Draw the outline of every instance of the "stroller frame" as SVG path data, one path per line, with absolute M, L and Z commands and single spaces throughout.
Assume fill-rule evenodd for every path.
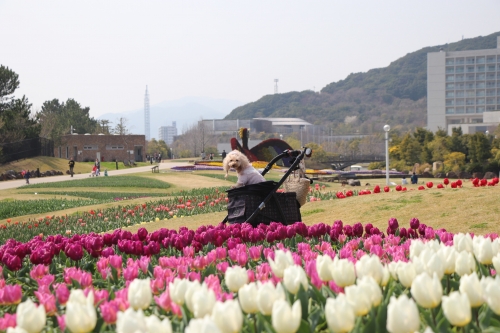
M 282 208 L 276 195 L 277 191 L 283 183 L 289 176 L 293 172 L 299 168 L 299 164 L 306 156 L 310 157 L 312 153 L 311 149 L 303 146 L 302 150 L 292 150 L 288 149 L 284 151 L 272 159 L 267 165 L 262 172 L 262 176 L 268 173 L 276 162 L 286 157 L 290 158 L 294 161 L 285 174 L 277 183 L 274 187 L 270 192 L 259 205 L 257 209 L 250 215 L 244 223 L 249 223 L 251 224 L 261 211 L 265 208 L 267 204 L 272 198 L 276 206 L 284 224 L 288 224 L 284 213 Z M 228 214 L 222 222 L 222 223 L 226 223 L 228 220 L 229 215 Z

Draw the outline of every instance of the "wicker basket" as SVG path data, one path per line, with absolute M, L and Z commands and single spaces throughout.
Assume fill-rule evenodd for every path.
M 310 184 L 310 180 L 306 178 L 301 178 L 294 175 L 290 175 L 287 180 L 283 184 L 284 188 L 287 193 L 295 192 L 297 201 L 298 201 L 301 207 L 307 202 L 307 197 L 309 192 Z

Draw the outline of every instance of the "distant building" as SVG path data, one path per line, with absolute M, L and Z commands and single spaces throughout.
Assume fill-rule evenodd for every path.
M 177 134 L 176 121 L 172 122 L 172 126 L 162 126 L 159 128 L 159 132 L 158 136 L 159 140 L 163 140 L 166 144 L 171 145 L 174 141 L 174 137 L 178 135 Z
M 68 159 L 73 157 L 75 161 L 83 162 L 86 161 L 92 161 L 97 158 L 101 161 L 121 161 L 125 160 L 144 161 L 145 135 L 106 135 L 102 134 L 96 135 L 84 134 L 86 135 L 76 134 L 71 135 L 66 135 L 62 137 L 62 144 L 58 147 L 54 147 L 54 156 Z
M 445 129 L 450 135 L 453 127 L 461 127 L 464 134 L 471 134 L 493 129 L 500 124 L 500 36 L 497 36 L 497 49 L 472 50 L 448 52 L 444 51 L 427 53 L 427 128 L 433 132 L 440 128 Z
M 205 127 L 211 129 L 216 134 L 231 134 L 235 137 L 240 127 L 248 128 L 253 133 L 257 133 L 261 132 L 268 133 L 288 133 L 299 132 L 307 126 L 312 126 L 312 124 L 299 118 L 252 118 L 254 119 L 220 120 L 216 119 L 208 120 L 202 120 Z

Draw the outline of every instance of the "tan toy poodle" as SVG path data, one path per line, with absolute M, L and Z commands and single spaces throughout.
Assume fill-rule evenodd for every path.
M 237 150 L 233 150 L 227 154 L 223 161 L 223 168 L 226 173 L 225 177 L 227 178 L 229 170 L 232 168 L 236 170 L 238 179 L 237 183 L 231 188 L 241 187 L 247 185 L 254 184 L 266 181 L 264 177 L 253 167 L 246 156 Z

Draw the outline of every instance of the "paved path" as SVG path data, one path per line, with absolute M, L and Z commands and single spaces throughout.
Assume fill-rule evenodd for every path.
M 89 178 L 90 173 L 85 173 L 83 174 L 74 174 L 73 178 L 69 175 L 53 176 L 49 177 L 37 178 L 30 178 L 30 184 L 46 183 L 53 182 L 57 182 L 76 179 L 84 179 Z M 108 170 L 108 176 L 129 174 L 147 172 L 151 173 L 152 166 L 143 166 L 141 167 L 132 167 L 124 169 L 114 170 Z M 16 188 L 25 185 L 25 179 L 20 180 L 0 181 L 0 190 Z M 175 166 L 183 166 L 192 165 L 192 163 L 180 162 L 172 162 L 164 162 L 159 164 L 159 169 L 162 170 L 170 169 Z M 104 177 L 104 172 L 102 172 L 100 177 Z

